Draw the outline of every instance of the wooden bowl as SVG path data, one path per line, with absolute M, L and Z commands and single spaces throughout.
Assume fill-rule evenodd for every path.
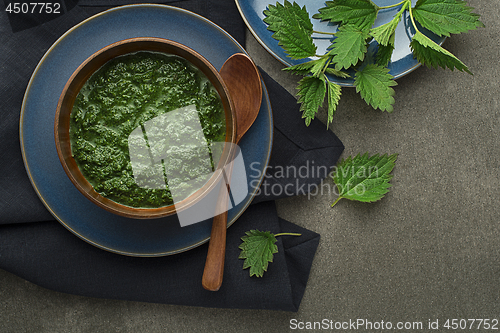
M 218 71 L 201 55 L 184 45 L 167 39 L 159 38 L 142 37 L 123 40 L 110 45 L 96 52 L 83 62 L 75 71 L 66 84 L 61 94 L 57 107 L 54 128 L 56 149 L 61 163 L 69 179 L 84 196 L 100 207 L 110 212 L 126 217 L 140 219 L 147 219 L 158 218 L 175 214 L 178 211 L 191 207 L 213 190 L 220 178 L 220 173 L 216 173 L 198 190 L 182 201 L 168 206 L 149 208 L 137 208 L 124 205 L 111 200 L 98 193 L 82 174 L 72 154 L 69 130 L 70 126 L 70 117 L 76 97 L 84 84 L 96 70 L 115 57 L 140 51 L 150 51 L 176 55 L 185 59 L 198 68 L 211 82 L 220 96 L 224 110 L 226 122 L 226 135 L 224 149 L 218 164 L 219 169 L 228 163 L 236 140 L 236 119 L 234 108 L 227 89 Z

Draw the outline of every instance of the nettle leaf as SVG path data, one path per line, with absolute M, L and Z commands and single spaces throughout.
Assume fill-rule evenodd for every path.
M 376 56 L 376 64 L 383 67 L 386 67 L 389 63 L 391 59 L 394 49 L 395 49 L 394 44 L 389 43 L 387 46 L 381 45 L 378 46 L 378 48 Z
M 410 46 L 414 55 L 418 61 L 427 66 L 436 68 L 439 66 L 444 69 L 448 68 L 453 71 L 456 67 L 459 71 L 464 71 L 472 75 L 472 73 L 467 66 L 451 53 L 420 32 L 418 30 L 413 37 Z
M 393 97 L 395 93 L 391 87 L 398 84 L 393 80 L 393 76 L 389 74 L 389 69 L 375 64 L 370 64 L 355 73 L 355 82 L 356 90 L 366 102 L 374 108 L 378 108 L 383 111 L 393 112 L 393 105 L 395 101 Z
M 390 43 L 394 44 L 395 32 L 401 18 L 401 15 L 396 15 L 392 20 L 387 23 L 377 27 L 370 30 L 370 35 L 374 37 L 378 44 L 386 46 Z
M 389 155 L 385 154 L 381 156 L 377 154 L 370 157 L 367 152 L 363 155 L 358 155 L 353 158 L 350 155 L 347 159 L 343 159 L 337 167 L 333 176 L 333 180 L 339 191 L 339 196 L 332 206 L 336 204 L 341 198 L 364 202 L 373 202 L 382 199 L 389 190 L 390 185 L 389 181 L 394 177 L 390 174 L 394 167 L 397 158 L 397 154 Z
M 284 71 L 288 71 L 298 75 L 305 75 L 312 74 L 316 76 L 319 75 L 327 60 L 326 57 L 322 58 L 295 65 L 288 67 L 283 68 Z
M 313 76 L 318 77 L 322 74 L 325 67 L 330 57 L 328 56 L 323 56 L 323 57 L 317 60 L 313 66 L 310 71 Z
M 367 45 L 366 41 L 369 36 L 367 32 L 359 30 L 356 26 L 350 25 L 341 25 L 335 35 L 336 37 L 331 45 L 331 49 L 328 54 L 333 55 L 333 61 L 335 64 L 335 69 L 338 70 L 347 69 L 354 65 L 356 65 L 359 61 L 364 59 L 367 49 Z
M 258 277 L 262 277 L 265 271 L 267 271 L 268 263 L 273 261 L 273 254 L 278 252 L 278 248 L 276 245 L 276 239 L 275 235 L 267 231 L 263 232 L 258 230 L 251 230 L 246 232 L 245 236 L 241 237 L 242 243 L 239 247 L 241 251 L 238 259 L 245 259 L 243 266 L 243 269 L 250 268 L 250 276 L 256 275 Z
M 341 86 L 330 81 L 325 77 L 326 83 L 327 81 L 328 99 L 328 108 L 327 127 L 328 129 L 329 124 L 333 122 L 333 118 L 335 114 L 341 95 Z
M 301 104 L 300 111 L 303 111 L 302 118 L 306 118 L 305 119 L 306 126 L 309 126 L 311 121 L 315 116 L 323 102 L 326 94 L 326 83 L 323 79 L 312 76 L 302 78 L 299 82 L 298 88 L 298 100 Z
M 450 34 L 456 34 L 473 30 L 479 27 L 484 27 L 484 25 L 479 19 L 479 15 L 472 13 L 473 8 L 467 5 L 465 1 L 459 0 L 418 0 L 415 6 L 412 10 L 412 13 L 417 21 L 423 26 L 437 35 L 442 36 L 450 36 Z
M 309 71 L 313 76 L 318 77 L 322 74 L 329 61 L 331 57 L 327 55 L 325 55 L 318 59 L 310 61 L 310 66 Z
M 288 56 L 293 59 L 300 59 L 314 56 L 317 49 L 311 37 L 313 29 L 308 13 L 305 6 L 301 7 L 295 2 L 293 4 L 286 0 L 283 5 L 277 2 L 275 6 L 269 5 L 267 10 L 263 11 L 265 15 L 264 22 L 268 24 L 268 29 L 275 32 L 272 37 L 278 40 L 280 46 L 282 46 Z
M 278 2 L 277 1 L 276 6 L 270 5 L 269 4 L 268 9 L 263 12 L 266 16 L 263 21 L 269 25 L 268 29 L 275 32 L 280 30 L 281 26 L 284 24 L 288 24 L 287 20 L 291 19 L 299 25 L 306 31 L 312 34 L 313 26 L 310 20 L 308 12 L 306 10 L 305 6 L 301 8 L 298 4 L 294 2 L 293 4 L 286 0 L 283 5 Z
M 319 9 L 319 13 L 313 15 L 313 18 L 324 20 L 328 20 L 332 22 L 338 22 L 342 24 L 351 24 L 357 26 L 360 30 L 367 31 L 372 27 L 376 19 L 379 7 L 369 0 L 335 0 L 326 2 L 326 7 Z
M 284 20 L 283 14 L 284 10 L 284 6 L 278 2 L 277 1 L 276 5 L 269 4 L 268 9 L 264 10 L 263 12 L 266 17 L 262 20 L 268 25 L 267 29 L 274 32 L 278 31 Z
M 336 69 L 331 67 L 327 67 L 325 70 L 326 75 L 327 74 L 329 74 L 342 78 L 350 78 L 351 76 L 347 73 Z
M 399 24 L 399 20 L 394 20 L 394 19 L 388 23 L 388 25 L 385 24 L 381 26 L 371 30 L 371 34 L 379 44 L 377 50 L 376 58 L 375 61 L 377 65 L 384 67 L 388 65 L 391 59 L 393 52 L 395 48 L 395 30 L 398 24 Z

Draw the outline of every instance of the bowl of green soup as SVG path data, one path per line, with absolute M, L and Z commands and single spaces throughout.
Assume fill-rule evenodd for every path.
M 64 87 L 57 106 L 54 129 L 57 153 L 68 178 L 84 196 L 107 211 L 126 217 L 142 219 L 157 218 L 172 215 L 195 204 L 215 189 L 222 174 L 215 172 L 229 162 L 236 137 L 236 119 L 232 102 L 225 84 L 217 70 L 201 55 L 182 44 L 165 39 L 144 37 L 123 40 L 105 47 L 92 55 L 77 68 Z

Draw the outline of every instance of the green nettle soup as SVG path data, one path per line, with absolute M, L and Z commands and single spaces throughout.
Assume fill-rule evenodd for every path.
M 71 114 L 70 131 L 72 154 L 84 176 L 99 194 L 118 203 L 132 207 L 155 208 L 173 204 L 179 197 L 171 196 L 174 191 L 186 197 L 201 187 L 208 179 L 218 162 L 220 151 L 215 152 L 212 143 L 225 141 L 225 115 L 219 95 L 213 86 L 201 71 L 182 58 L 172 55 L 150 52 L 139 52 L 119 57 L 108 62 L 92 75 L 79 92 Z

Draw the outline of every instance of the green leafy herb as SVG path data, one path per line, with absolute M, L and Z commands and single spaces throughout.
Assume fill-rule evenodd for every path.
M 327 124 L 331 123 L 333 120 L 334 115 L 336 110 L 336 108 L 340 100 L 341 93 L 341 89 L 340 86 L 330 81 L 325 77 L 324 76 L 324 80 L 327 82 L 328 90 L 328 117 Z
M 410 44 L 413 52 L 418 61 L 427 66 L 436 68 L 439 66 L 445 69 L 446 67 L 452 70 L 456 68 L 461 71 L 465 71 L 470 74 L 472 74 L 468 67 L 464 64 L 456 57 L 451 53 L 434 42 L 422 33 L 417 31 Z
M 339 27 L 336 37 L 331 46 L 331 51 L 328 53 L 333 56 L 332 60 L 335 64 L 335 69 L 338 70 L 347 69 L 356 64 L 361 60 L 363 60 L 367 49 L 366 40 L 369 36 L 369 34 L 353 25 L 343 25 Z
M 389 181 L 394 177 L 390 174 L 394 167 L 397 158 L 397 154 L 389 155 L 385 154 L 381 156 L 378 154 L 371 156 L 366 153 L 353 158 L 350 156 L 346 159 L 341 161 L 337 167 L 333 176 L 333 179 L 339 191 L 339 196 L 332 205 L 332 207 L 342 198 L 364 202 L 372 202 L 380 200 L 387 193 L 390 186 Z
M 389 43 L 394 44 L 393 38 L 394 40 L 395 32 L 396 28 L 399 23 L 401 16 L 396 16 L 393 20 L 383 25 L 379 26 L 375 28 L 370 31 L 371 36 L 377 41 L 379 45 L 387 46 Z
M 373 37 L 378 43 L 380 45 L 387 46 L 390 44 L 394 46 L 395 31 L 398 25 L 401 20 L 403 12 L 407 9 L 408 3 L 406 2 L 392 20 L 387 23 L 371 29 L 370 33 Z
M 293 66 L 287 67 L 282 70 L 287 71 L 289 71 L 294 74 L 301 75 L 315 74 L 318 66 L 323 65 L 324 63 L 323 59 L 317 59 L 319 60 L 314 60 L 299 64 Z
M 284 0 L 283 4 L 270 5 L 264 12 L 265 16 L 264 21 L 289 57 L 296 60 L 305 59 L 303 63 L 286 68 L 285 70 L 306 77 L 299 81 L 298 98 L 305 123 L 309 125 L 326 97 L 328 104 L 327 127 L 333 120 L 341 93 L 341 87 L 329 81 L 327 75 L 334 75 L 341 78 L 352 77 L 345 70 L 355 71 L 354 86 L 364 100 L 375 109 L 392 112 L 394 101 L 394 91 L 391 87 L 395 85 L 394 79 L 387 68 L 395 46 L 395 32 L 404 12 L 408 11 L 415 33 L 410 44 L 414 57 L 427 67 L 456 69 L 472 74 L 468 67 L 455 56 L 424 35 L 419 29 L 421 25 L 439 36 L 448 36 L 485 26 L 479 19 L 479 15 L 472 13 L 472 9 L 462 0 L 418 0 L 413 8 L 410 0 L 403 0 L 397 4 L 386 6 L 378 6 L 370 0 L 340 0 L 326 1 L 326 6 L 320 9 L 311 18 L 339 24 L 337 32 L 333 33 L 314 31 L 309 14 L 304 6 Z M 312 37 L 314 33 L 332 35 L 332 42 L 326 54 L 316 54 L 317 50 Z M 395 7 L 400 8 L 391 21 L 376 27 L 372 27 L 380 10 Z M 374 39 L 378 44 L 378 50 L 374 56 L 369 54 L 367 45 Z
M 386 46 L 382 45 L 379 45 L 378 48 L 376 56 L 376 64 L 382 67 L 386 67 L 389 63 L 391 59 L 394 48 L 394 37 Z
M 342 70 L 337 70 L 333 68 L 329 67 L 328 66 L 325 70 L 325 73 L 328 74 L 334 75 L 338 77 L 345 78 L 349 78 L 352 76 L 345 72 L 340 71 Z
M 418 0 L 412 11 L 414 18 L 424 27 L 428 29 L 437 35 L 449 37 L 452 34 L 457 34 L 473 30 L 479 27 L 484 27 L 483 23 L 479 21 L 479 15 L 472 13 L 472 8 L 468 6 L 465 1 L 459 0 Z
M 295 236 L 299 236 L 302 234 L 292 233 L 286 233 L 274 234 L 268 231 L 263 232 L 258 230 L 251 230 L 246 232 L 246 235 L 242 237 L 242 243 L 239 247 L 241 251 L 238 259 L 245 259 L 243 266 L 243 269 L 250 268 L 250 276 L 262 277 L 265 271 L 267 271 L 268 263 L 273 261 L 273 255 L 278 252 L 278 248 L 276 244 L 276 237 L 288 235 Z
M 279 45 L 281 45 L 289 56 L 293 59 L 299 59 L 314 56 L 316 52 L 316 48 L 311 37 L 313 31 L 312 28 L 313 26 L 305 7 L 301 7 L 294 2 L 293 4 L 285 0 L 284 6 L 278 3 L 275 6 L 269 5 L 268 10 L 264 11 L 266 17 L 263 21 L 269 25 L 268 29 L 276 32 L 272 36 L 279 41 Z
M 355 81 L 356 91 L 360 93 L 362 98 L 370 105 L 374 108 L 378 108 L 383 111 L 393 112 L 393 109 L 394 97 L 395 91 L 390 87 L 397 85 L 389 73 L 389 69 L 373 64 L 369 64 L 362 69 L 356 72 Z
M 303 113 L 302 118 L 305 118 L 306 125 L 308 126 L 313 118 L 314 119 L 316 112 L 322 103 L 325 97 L 326 91 L 326 85 L 325 81 L 319 78 L 312 76 L 306 76 L 299 81 L 298 91 L 299 101 L 301 104 L 302 102 L 300 110 L 304 112 Z
M 313 18 L 346 24 L 351 24 L 358 27 L 361 31 L 366 31 L 370 29 L 374 23 L 379 9 L 371 0 L 338 0 L 334 1 L 326 1 L 326 7 L 319 9 L 319 13 L 313 15 Z

